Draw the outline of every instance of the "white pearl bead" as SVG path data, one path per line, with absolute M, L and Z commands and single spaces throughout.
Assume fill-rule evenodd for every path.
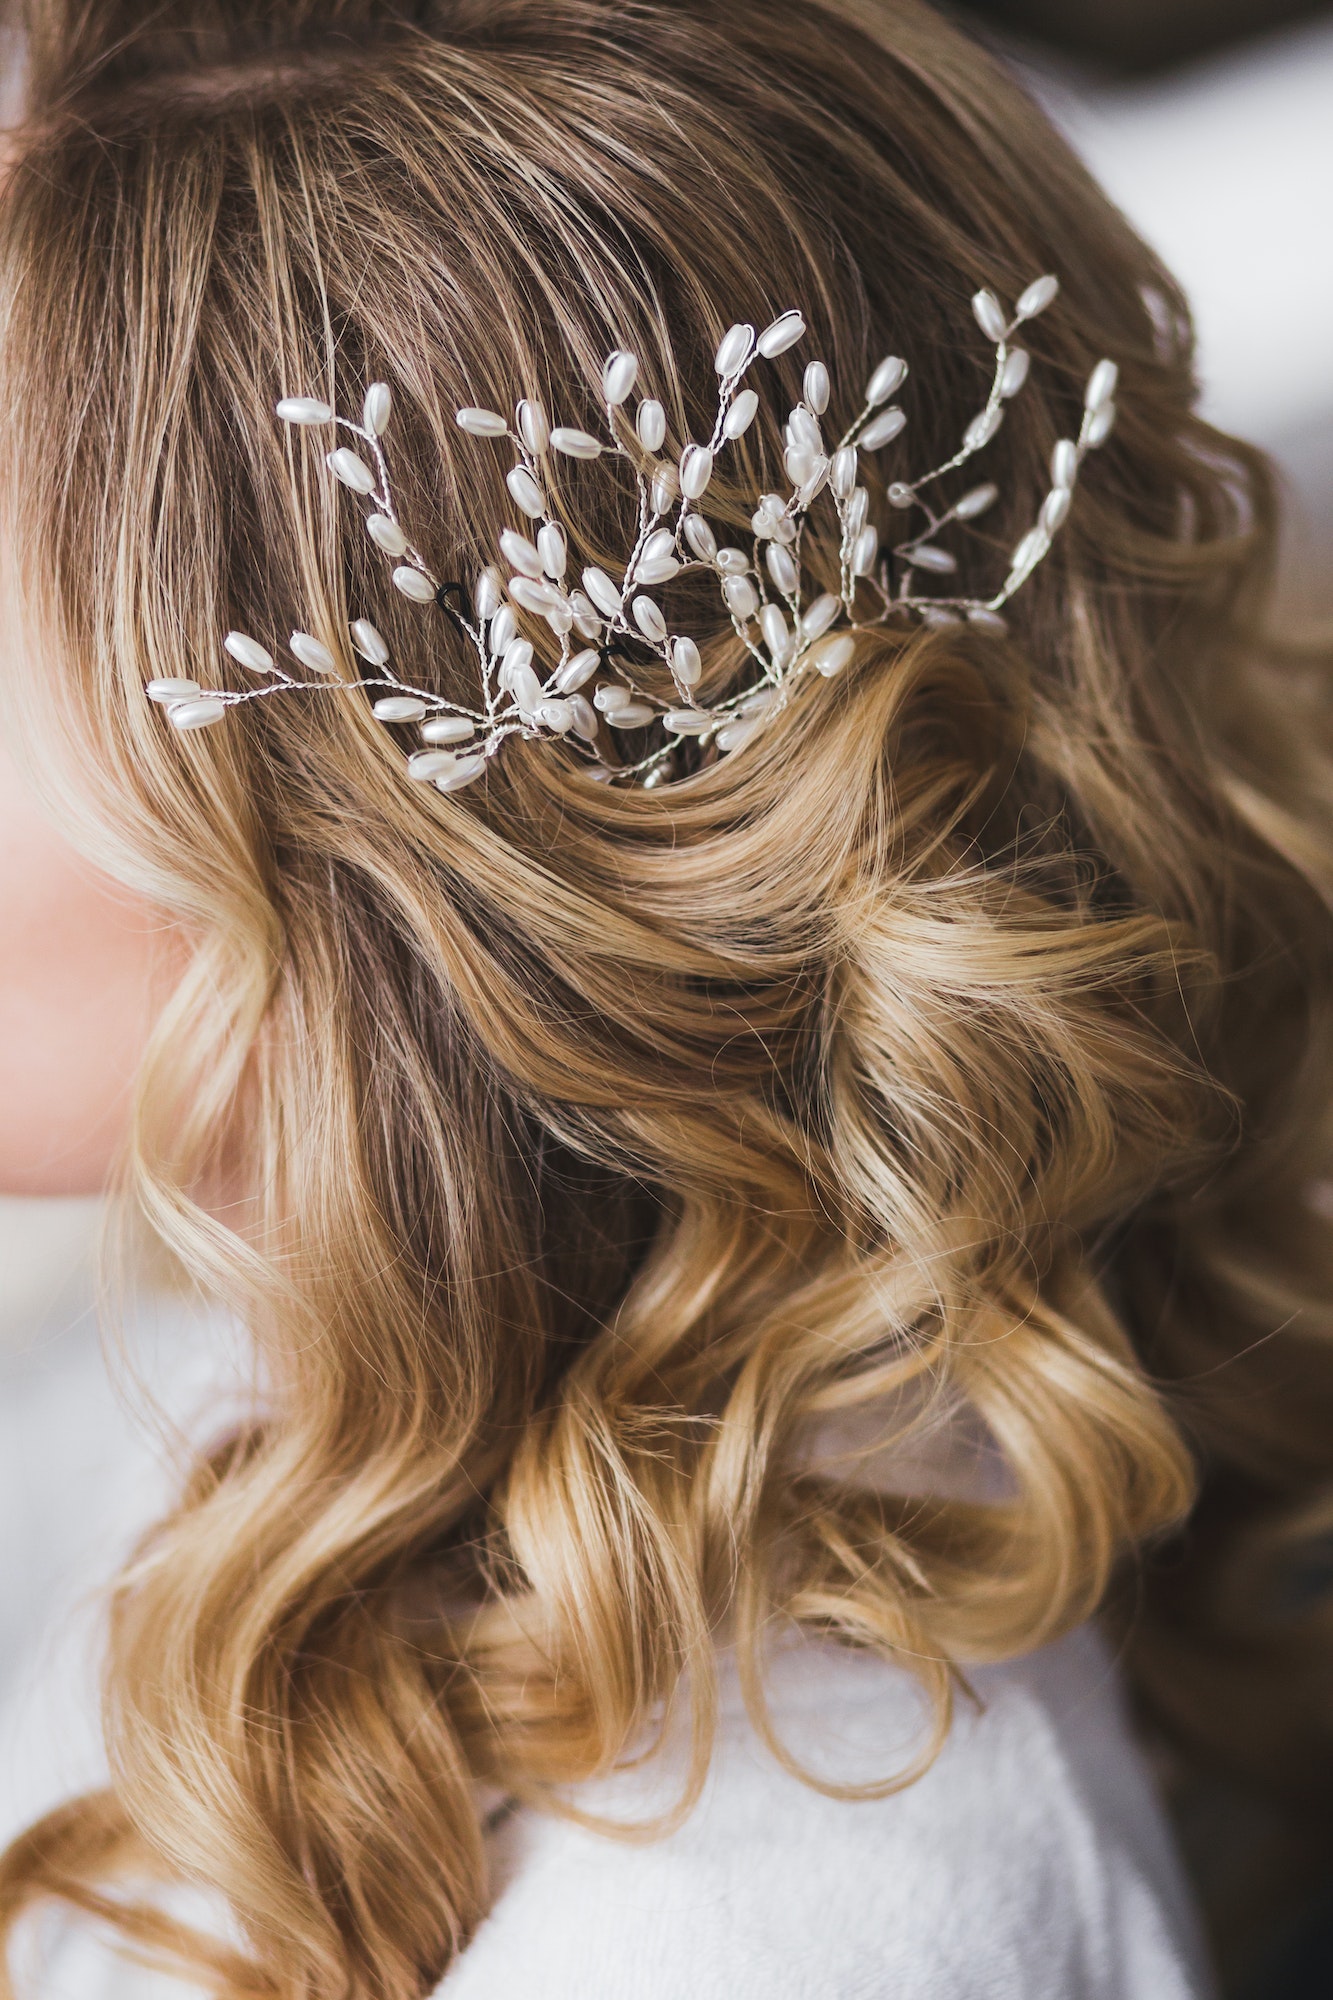
M 607 357 L 603 372 L 603 396 L 606 403 L 614 408 L 624 403 L 634 388 L 638 373 L 638 359 L 631 351 L 617 350 Z
M 772 322 L 758 338 L 757 351 L 767 359 L 775 358 L 787 350 L 803 337 L 806 327 L 802 316 L 794 310 L 789 310 Z
M 633 703 L 634 697 L 630 689 L 618 683 L 604 683 L 596 689 L 593 698 L 595 708 L 606 716 Z
M 634 619 L 645 639 L 652 643 L 659 643 L 666 637 L 667 629 L 665 617 L 656 602 L 649 597 L 641 595 L 635 597 L 631 606 Z
M 872 407 L 886 401 L 900 387 L 908 372 L 906 363 L 899 356 L 888 356 L 883 359 L 873 372 L 867 385 L 866 400 Z
M 729 753 L 741 748 L 752 740 L 759 732 L 763 725 L 764 718 L 759 716 L 731 721 L 719 729 L 715 739 L 718 749 L 724 753 Z
M 666 416 L 662 404 L 655 399 L 645 399 L 638 406 L 635 423 L 636 433 L 640 443 L 646 451 L 655 453 L 662 447 L 666 433 Z
M 745 389 L 738 394 L 728 408 L 723 423 L 723 431 L 726 438 L 733 441 L 743 435 L 750 426 L 758 410 L 758 395 L 753 389 Z
M 543 406 L 535 400 L 526 399 L 517 404 L 516 417 L 519 434 L 526 448 L 535 456 L 540 456 L 547 450 L 550 440 L 550 428 Z
M 662 515 L 670 511 L 679 495 L 679 477 L 675 466 L 670 463 L 659 465 L 653 473 L 650 492 L 651 503 L 654 515 Z
M 533 579 L 541 578 L 543 571 L 541 558 L 535 546 L 524 536 L 511 529 L 504 529 L 499 538 L 500 550 L 511 568 Z
M 201 694 L 201 686 L 196 680 L 179 677 L 155 678 L 146 684 L 145 692 L 149 700 L 161 704 L 168 704 Z
M 991 340 L 998 343 L 1006 339 L 1007 325 L 1004 314 L 998 300 L 991 291 L 984 289 L 974 295 L 971 303 L 975 319 L 982 332 Z
M 964 443 L 969 450 L 976 450 L 989 443 L 998 431 L 1003 421 L 1004 413 L 1002 408 L 994 407 L 981 411 L 969 424 L 964 437 Z
M 483 621 L 491 619 L 500 607 L 503 584 L 501 573 L 492 565 L 479 572 L 474 591 L 474 600 L 477 617 Z
M 375 701 L 371 710 L 377 720 L 387 723 L 399 723 L 419 720 L 427 714 L 427 704 L 418 698 L 407 696 L 388 696 Z
M 645 726 L 654 720 L 656 712 L 649 704 L 642 702 L 632 702 L 627 706 L 607 714 L 606 719 L 609 725 L 618 729 L 627 729 Z
M 572 427 L 557 427 L 551 431 L 550 442 L 555 449 L 568 456 L 583 460 L 594 460 L 602 454 L 603 446 L 598 440 L 586 432 Z
M 532 518 L 540 519 L 546 510 L 545 498 L 539 485 L 527 468 L 520 465 L 512 468 L 506 476 L 506 484 L 517 505 Z
M 433 603 L 436 589 L 434 582 L 420 570 L 406 566 L 400 566 L 392 572 L 392 581 L 399 591 L 413 601 L 420 603 Z
M 788 550 L 775 543 L 770 543 L 766 553 L 766 564 L 775 586 L 786 595 L 791 595 L 796 589 L 799 579 L 799 574 L 796 563 Z
M 906 415 L 898 406 L 891 406 L 872 418 L 857 440 L 859 448 L 869 451 L 878 450 L 896 438 L 906 425 Z
M 436 778 L 434 782 L 437 790 L 445 794 L 461 789 L 475 781 L 485 771 L 486 759 L 482 753 L 456 757 L 452 770 Z
M 271 671 L 274 665 L 273 656 L 258 642 L 240 631 L 230 631 L 223 641 L 225 651 L 249 671 L 263 673 Z
M 543 701 L 536 710 L 537 721 L 557 734 L 566 734 L 572 729 L 575 718 L 575 712 L 570 701 L 556 698 Z
M 1031 356 L 1025 348 L 1014 348 L 1008 355 L 1001 375 L 1000 395 L 1009 400 L 1020 391 L 1026 382 L 1030 368 Z
M 689 500 L 696 501 L 701 497 L 711 480 L 713 469 L 713 454 L 708 447 L 692 442 L 686 446 L 681 456 L 679 472 L 681 493 Z
M 715 561 L 717 567 L 726 575 L 743 575 L 747 573 L 750 566 L 748 558 L 742 550 L 734 546 L 727 546 L 717 550 Z
M 461 429 L 474 436 L 483 437 L 501 436 L 507 433 L 508 425 L 504 417 L 492 410 L 482 407 L 466 407 L 456 411 L 456 422 Z
M 595 710 L 582 694 L 575 693 L 568 696 L 568 704 L 573 714 L 572 731 L 590 743 L 595 741 L 598 731 L 598 718 Z
M 290 650 L 298 661 L 309 670 L 323 674 L 334 675 L 338 673 L 338 665 L 330 650 L 310 634 L 298 630 L 292 632 L 289 642 Z
M 842 633 L 827 636 L 818 641 L 810 650 L 809 661 L 822 676 L 829 677 L 841 671 L 849 664 L 855 653 L 855 640 L 851 634 Z
M 702 659 L 696 642 L 688 636 L 680 636 L 673 642 L 671 663 L 674 677 L 680 685 L 688 688 L 697 684 L 702 675 Z
M 957 569 L 956 558 L 948 551 L 930 544 L 920 544 L 906 552 L 906 559 L 910 564 L 936 574 L 951 574 Z
M 701 735 L 713 725 L 713 717 L 708 711 L 693 709 L 670 709 L 664 714 L 663 719 L 666 728 L 673 733 L 684 735 Z
M 658 558 L 642 558 L 636 568 L 634 575 L 634 582 L 652 586 L 672 580 L 679 572 L 680 565 L 673 556 L 665 556 Z
M 276 416 L 288 423 L 303 426 L 321 425 L 333 421 L 334 411 L 327 402 L 307 396 L 284 397 L 276 404 Z
M 584 570 L 582 574 L 583 587 L 596 608 L 608 617 L 614 617 L 619 614 L 622 604 L 621 594 L 605 571 L 599 568 L 593 567 Z
M 879 546 L 878 531 L 872 524 L 863 528 L 856 538 L 851 557 L 852 574 L 859 576 L 868 576 L 874 568 Z
M 683 530 L 685 538 L 692 551 L 700 560 L 711 563 L 717 557 L 717 542 L 711 526 L 705 518 L 693 513 L 686 517 Z
M 557 522 L 546 522 L 537 535 L 537 548 L 545 574 L 552 579 L 560 579 L 565 575 L 568 563 L 568 545 L 565 531 Z
M 1052 485 L 1059 487 L 1072 487 L 1077 476 L 1079 459 L 1077 446 L 1073 440 L 1066 438 L 1058 441 L 1052 452 L 1051 465 Z
M 515 576 L 509 580 L 507 588 L 512 599 L 524 609 L 544 617 L 563 608 L 564 601 L 550 584 L 525 576 Z
M 387 643 L 374 625 L 366 619 L 358 619 L 351 624 L 349 630 L 353 646 L 359 655 L 373 665 L 384 666 L 389 658 L 389 649 Z
M 168 718 L 173 727 L 183 732 L 208 726 L 219 721 L 225 716 L 228 705 L 216 697 L 205 696 L 199 699 L 185 700 L 172 705 L 167 710 Z
M 375 382 L 367 390 L 363 407 L 363 427 L 374 436 L 381 436 L 388 427 L 392 411 L 392 396 L 389 386 L 382 382 Z
M 814 640 L 826 632 L 839 616 L 843 608 L 840 599 L 831 594 L 825 593 L 818 597 L 804 613 L 801 622 L 802 633 L 807 640 Z
M 434 745 L 456 744 L 470 740 L 475 733 L 475 726 L 471 719 L 464 716 L 445 714 L 435 716 L 423 722 L 420 733 L 424 742 Z
M 1072 503 L 1072 494 L 1068 488 L 1056 488 L 1047 497 L 1042 507 L 1040 517 L 1040 525 L 1048 535 L 1054 534 L 1062 525 L 1068 514 Z
M 1033 281 L 1020 296 L 1015 309 L 1015 316 L 1021 320 L 1032 318 L 1046 309 L 1060 291 L 1059 280 L 1053 275 L 1047 274 Z
M 808 364 L 803 377 L 803 397 L 810 410 L 817 415 L 822 415 L 827 409 L 831 387 L 828 367 L 821 361 L 816 360 Z
M 586 684 L 596 672 L 600 664 L 600 654 L 594 649 L 586 649 L 572 656 L 555 674 L 555 685 L 562 694 L 571 694 Z
M 326 463 L 337 479 L 352 490 L 362 494 L 371 494 L 376 486 L 376 475 L 370 466 L 355 452 L 344 445 L 326 455 Z
M 517 632 L 517 621 L 509 604 L 502 604 L 491 620 L 489 637 L 492 651 L 502 655 Z
M 1089 410 L 1096 411 L 1111 401 L 1115 394 L 1119 376 L 1118 366 L 1112 361 L 1103 358 L 1096 365 L 1089 378 L 1085 395 L 1085 407 Z
M 999 638 L 1007 636 L 1009 629 L 1007 621 L 998 614 L 984 606 L 972 606 L 967 613 L 968 622 L 987 635 Z
M 757 592 L 748 576 L 730 576 L 724 579 L 723 594 L 728 608 L 737 619 L 744 620 L 752 617 L 758 605 Z
M 384 552 L 393 557 L 398 557 L 405 553 L 408 545 L 406 536 L 399 524 L 386 514 L 376 512 L 371 514 L 366 521 L 367 532 L 371 538 Z
M 734 374 L 743 367 L 749 358 L 755 335 L 753 327 L 743 322 L 732 325 L 724 335 L 717 349 L 714 364 L 717 375 L 724 378 Z
M 973 488 L 958 501 L 952 511 L 958 520 L 969 520 L 975 518 L 987 510 L 995 501 L 998 496 L 998 489 L 994 484 L 988 483 Z
M 453 769 L 456 761 L 454 754 L 447 750 L 426 750 L 413 753 L 408 759 L 407 768 L 408 776 L 415 781 L 425 782 L 432 781 Z

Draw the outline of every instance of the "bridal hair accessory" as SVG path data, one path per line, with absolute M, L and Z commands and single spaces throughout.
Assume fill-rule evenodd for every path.
M 755 361 L 785 354 L 807 331 L 801 314 L 789 309 L 762 331 L 733 324 L 717 348 L 718 409 L 708 442 L 687 442 L 677 462 L 660 456 L 668 423 L 661 402 L 643 396 L 629 418 L 640 365 L 629 351 L 611 353 L 601 377 L 607 437 L 551 423 L 536 401 L 519 402 L 513 422 L 486 407 L 457 410 L 457 425 L 476 439 L 508 440 L 516 456 L 505 483 L 528 529 L 505 528 L 498 541 L 503 567 L 486 567 L 471 590 L 436 577 L 399 522 L 382 441 L 393 412 L 389 386 L 371 385 L 359 424 L 312 396 L 283 397 L 275 413 L 290 426 L 334 426 L 360 440 L 368 456 L 344 443 L 327 452 L 330 473 L 367 504 L 366 532 L 393 565 L 392 584 L 413 603 L 444 612 L 475 650 L 480 672 L 475 703 L 463 705 L 400 678 L 379 629 L 361 617 L 335 645 L 296 630 L 289 653 L 311 679 L 291 673 L 254 637 L 231 631 L 224 650 L 258 685 L 209 692 L 188 678 L 152 680 L 146 691 L 181 732 L 212 724 L 245 702 L 327 686 L 374 691 L 372 714 L 385 725 L 416 725 L 422 745 L 406 759 L 408 776 L 452 793 L 475 781 L 508 737 L 567 742 L 584 756 L 592 779 L 659 785 L 698 769 L 702 753 L 731 754 L 753 738 L 808 671 L 832 678 L 855 656 L 857 631 L 903 621 L 1005 634 L 1002 608 L 1045 556 L 1067 515 L 1081 462 L 1113 429 L 1117 367 L 1103 358 L 1089 376 L 1079 434 L 1054 446 L 1050 489 L 1035 522 L 1012 551 L 1002 585 L 989 597 L 925 593 L 921 578 L 952 579 L 958 558 L 939 538 L 948 528 L 977 520 L 999 496 L 995 484 L 974 484 L 950 502 L 924 494 L 990 443 L 1028 376 L 1030 355 L 1012 336 L 1055 299 L 1058 279 L 1043 275 L 1025 289 L 1009 318 L 991 290 L 977 292 L 971 310 L 995 351 L 991 392 L 951 458 L 919 477 L 887 484 L 889 509 L 924 518 L 887 549 L 869 515 L 870 493 L 861 480 L 861 457 L 884 451 L 907 428 L 908 416 L 892 399 L 909 373 L 905 361 L 890 355 L 871 374 L 860 413 L 836 444 L 826 444 L 821 423 L 830 402 L 829 370 L 817 359 L 805 368 L 802 397 L 786 423 L 784 468 L 790 491 L 758 496 L 749 551 L 725 541 L 702 509 L 720 457 L 752 424 L 760 399 L 743 381 Z M 570 537 L 552 513 L 542 469 L 552 453 L 587 462 L 607 456 L 630 462 L 638 487 L 638 535 L 619 575 L 589 565 L 572 584 Z M 712 576 L 751 669 L 742 686 L 712 704 L 698 696 L 704 664 L 697 639 L 676 627 L 656 592 L 687 574 Z M 816 502 L 837 515 L 838 590 L 806 593 L 801 545 Z M 641 686 L 643 663 L 666 666 L 674 693 L 667 699 Z M 372 671 L 347 671 L 354 654 Z

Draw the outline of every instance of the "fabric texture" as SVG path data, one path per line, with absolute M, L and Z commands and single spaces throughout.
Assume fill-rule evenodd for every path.
M 946 1748 L 926 1776 L 903 1792 L 870 1802 L 830 1799 L 783 1769 L 753 1733 L 732 1670 L 726 1666 L 719 1740 L 703 1800 L 681 1829 L 656 1843 L 629 1842 L 527 1810 L 499 1828 L 493 1842 L 499 1893 L 490 1917 L 436 1994 L 445 2000 L 891 2000 L 1199 2000 L 1212 1990 L 1164 1819 L 1124 1717 L 1114 1668 L 1099 1637 L 1085 1630 L 1017 1664 L 975 1671 Z M 785 1749 L 826 1780 L 861 1782 L 901 1767 L 921 1738 L 924 1703 L 908 1672 L 818 1641 L 787 1646 L 772 1663 L 771 1716 Z M 669 1805 L 684 1756 L 669 1746 L 653 1764 L 572 1792 L 575 1808 L 628 1823 Z

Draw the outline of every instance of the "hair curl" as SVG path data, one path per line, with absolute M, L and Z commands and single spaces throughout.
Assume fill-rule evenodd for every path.
M 59 1810 L 9 1850 L 0 1913 L 55 1895 L 111 1920 L 139 1951 L 177 1952 L 226 1995 L 418 2000 L 466 1940 L 486 1902 L 480 1783 L 535 1800 L 620 1758 L 664 1705 L 689 1700 L 696 1789 L 710 1749 L 713 1645 L 728 1633 L 762 1722 L 764 1633 L 781 1616 L 910 1662 L 932 1690 L 941 1733 L 958 1670 L 1033 1647 L 1097 1610 L 1132 1551 L 1193 1515 L 1168 1564 L 1141 1566 L 1130 1659 L 1159 1711 L 1194 1749 L 1297 1789 L 1328 1781 L 1330 1611 L 1300 1581 L 1311 1539 L 1328 1533 L 1333 1432 L 1328 1226 L 1303 1196 L 1325 1169 L 1333 984 L 1326 678 L 1260 641 L 1273 512 L 1265 464 L 1194 415 L 1189 320 L 1177 289 L 1007 76 L 915 0 L 417 0 L 164 0 L 157 7 L 31 0 L 32 106 L 0 204 L 7 512 L 29 615 L 62 669 L 27 690 L 60 741 L 86 746 L 69 793 L 103 859 L 180 919 L 194 951 L 147 1058 L 126 1184 L 162 1241 L 251 1325 L 269 1383 L 262 1419 L 209 1454 L 117 1586 L 106 1690 L 114 1789 Z M 592 399 L 606 348 L 635 347 L 681 441 L 700 420 L 722 327 L 800 302 L 837 381 L 860 381 L 887 338 L 913 359 L 915 450 L 947 447 L 984 381 L 966 301 L 1053 268 L 1064 288 L 1033 334 L 1042 365 L 1004 430 L 997 552 L 1027 523 L 1091 362 L 1121 363 L 1123 414 L 1055 551 L 1015 602 L 1012 637 L 884 633 L 837 683 L 812 686 L 742 755 L 666 793 L 597 789 L 558 748 L 514 753 L 460 800 L 406 787 L 385 731 L 348 697 L 313 698 L 183 742 L 141 698 L 150 674 L 210 673 L 221 630 L 329 629 L 374 602 L 379 574 L 307 447 L 271 421 L 276 393 L 394 383 L 399 485 L 442 575 L 485 560 L 507 509 L 449 416 L 457 403 Z M 970 1408 L 1003 1457 L 1007 1486 L 989 1501 L 889 1492 L 808 1450 L 818 1426 L 855 1417 L 892 1446 L 953 1400 Z M 148 1869 L 219 1888 L 240 1922 L 243 1948 L 194 1939 L 115 1880 Z M 375 615 L 422 683 L 467 671 L 420 617 L 379 597 Z M 594 552 L 623 541 L 622 501 L 573 466 L 561 504 Z M 757 476 L 781 451 L 777 387 L 745 445 Z M 706 654 L 711 686 L 739 665 L 722 629 Z M 236 1214 L 206 1191 L 240 1174 Z

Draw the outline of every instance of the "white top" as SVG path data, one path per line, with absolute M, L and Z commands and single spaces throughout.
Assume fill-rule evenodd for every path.
M 975 1672 L 980 1712 L 960 1698 L 957 1725 L 939 1761 L 915 1787 L 882 1801 L 838 1803 L 787 1776 L 752 1736 L 731 1668 L 725 1666 L 719 1740 L 704 1799 L 680 1831 L 654 1844 L 629 1844 L 525 1811 L 502 1825 L 492 1840 L 498 1896 L 476 1939 L 440 1986 L 438 2000 L 868 2000 L 1197 2000 L 1209 1990 L 1163 1819 L 1122 1715 L 1114 1672 L 1098 1639 L 1085 1632 L 1018 1665 Z M 110 1394 L 92 1326 L 87 1320 L 0 1359 L 0 1836 L 103 1772 L 94 1732 L 97 1586 L 166 1496 L 165 1452 Z M 772 1663 L 770 1697 L 779 1736 L 800 1759 L 832 1778 L 859 1781 L 902 1767 L 921 1726 L 918 1684 L 896 1667 L 810 1642 L 785 1648 Z M 137 1348 L 149 1379 L 187 1430 L 211 1429 L 237 1365 L 225 1325 L 168 1304 Z M 181 1989 L 111 1960 L 94 1932 L 73 1929 L 39 1987 L 48 2000 L 166 2000 Z M 650 1768 L 579 1790 L 580 1806 L 628 1821 L 662 1807 L 679 1777 L 679 1756 L 669 1748 Z M 926 1468 L 937 1491 L 960 1476 L 937 1445 Z
M 780 1768 L 752 1734 L 733 1674 L 727 1676 L 718 1746 L 703 1801 L 680 1831 L 653 1844 L 632 1844 L 526 1811 L 494 1836 L 499 1896 L 475 1940 L 437 1990 L 437 2000 L 823 2000 L 1198 2000 L 1212 1990 L 1164 1821 L 1124 1719 L 1114 1671 L 1100 1639 L 1086 1630 L 1018 1664 L 972 1674 L 980 1709 L 961 1699 L 957 1723 L 940 1759 L 916 1785 L 882 1800 L 847 1802 L 816 1792 Z M 770 1701 L 785 1746 L 827 1778 L 859 1781 L 894 1770 L 919 1730 L 923 1709 L 916 1681 L 894 1666 L 808 1641 L 774 1662 Z M 668 1753 L 656 1778 L 631 1772 L 574 1792 L 578 1806 L 627 1820 L 663 1804 L 681 1761 Z

